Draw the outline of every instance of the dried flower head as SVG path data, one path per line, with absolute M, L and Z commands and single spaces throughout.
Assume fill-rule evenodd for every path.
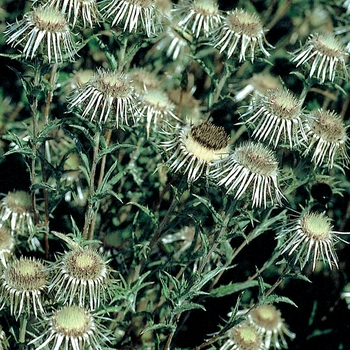
M 281 201 L 284 197 L 278 186 L 278 177 L 279 173 L 277 160 L 274 152 L 260 143 L 246 142 L 236 148 L 228 158 L 224 160 L 220 166 L 213 170 L 211 174 L 214 180 L 218 180 L 217 185 L 227 187 L 227 193 L 234 193 L 234 198 L 240 199 L 245 192 L 250 191 L 251 193 L 252 207 L 259 207 L 263 206 L 266 208 L 269 199 L 272 203 L 281 204 Z
M 98 69 L 96 73 L 83 88 L 73 95 L 69 102 L 70 109 L 78 108 L 81 112 L 82 117 L 104 124 L 111 123 L 117 126 L 124 123 L 128 126 L 128 118 L 131 116 L 134 120 L 134 115 L 138 113 L 137 105 L 138 101 L 131 82 L 124 74 L 113 71 Z
M 245 322 L 239 324 L 230 330 L 227 334 L 228 339 L 226 341 L 220 348 L 220 350 L 267 350 L 264 345 L 261 335 L 258 331 L 256 327 L 249 324 Z
M 0 278 L 1 284 L 1 296 L 5 304 L 10 307 L 10 313 L 17 318 L 24 312 L 25 312 L 29 315 L 33 313 L 37 317 L 38 312 L 45 313 L 42 304 L 42 292 L 46 291 L 47 287 L 47 281 L 48 273 L 43 263 L 39 259 L 22 257 L 10 262 Z
M 236 101 L 241 101 L 251 95 L 252 101 L 259 100 L 269 91 L 271 91 L 279 89 L 283 89 L 280 79 L 270 74 L 270 73 L 263 72 L 259 73 L 253 75 L 246 83 L 245 87 L 243 89 L 236 93 L 235 98 Z
M 294 53 L 294 57 L 292 62 L 298 62 L 297 66 L 308 63 L 309 62 L 311 66 L 309 76 L 312 77 L 316 77 L 321 80 L 322 84 L 326 79 L 333 81 L 335 77 L 336 73 L 347 78 L 348 74 L 346 63 L 347 57 L 348 55 L 344 47 L 334 35 L 330 33 L 320 34 L 310 35 L 305 45 Z
M 167 164 L 172 171 L 187 174 L 187 178 L 188 182 L 193 182 L 199 179 L 204 174 L 208 175 L 211 168 L 215 167 L 215 163 L 220 160 L 227 157 L 229 153 L 229 137 L 223 128 L 215 125 L 208 121 L 195 125 L 186 125 L 177 132 L 174 139 L 162 143 L 167 152 L 173 152 L 167 162 Z M 166 134 L 170 137 L 175 133 L 170 132 Z
M 148 71 L 144 68 L 140 68 L 136 67 L 138 68 L 134 68 L 128 72 L 127 76 L 132 82 L 136 93 L 138 94 L 142 94 L 146 92 L 147 90 L 152 89 L 158 89 L 161 83 L 160 80 L 154 72 L 150 71 Z
M 34 59 L 37 55 L 44 55 L 44 59 L 51 63 L 56 63 L 74 59 L 77 52 L 76 46 L 73 40 L 73 36 L 71 32 L 67 21 L 64 15 L 57 8 L 51 7 L 39 7 L 24 15 L 23 19 L 12 24 L 8 25 L 4 35 L 8 37 L 6 42 L 14 47 L 19 45 L 23 47 L 22 51 L 26 58 Z
M 5 223 L 3 222 L 8 222 L 12 232 L 32 232 L 34 228 L 33 213 L 32 209 L 31 196 L 30 194 L 24 191 L 14 191 L 9 193 L 3 197 L 0 203 L 0 227 Z
M 172 26 L 167 26 L 163 33 L 158 37 L 157 42 L 155 46 L 155 51 L 162 53 L 165 51 L 165 55 L 175 61 L 179 60 L 183 61 L 188 59 L 188 55 L 190 51 L 188 43 Z
M 177 25 L 185 31 L 188 30 L 197 38 L 203 33 L 205 37 L 208 37 L 211 32 L 219 26 L 222 20 L 222 16 L 219 10 L 218 4 L 216 0 L 183 0 L 177 5 L 175 7 L 174 11 L 180 18 Z
M 315 167 L 320 166 L 324 164 L 330 168 L 333 168 L 334 163 L 338 161 L 344 164 L 348 163 L 349 160 L 347 152 L 347 147 L 349 146 L 349 142 L 347 134 L 347 128 L 344 124 L 342 117 L 333 111 L 325 110 L 321 108 L 310 113 L 310 118 L 307 119 L 305 123 L 305 129 L 307 137 L 307 141 L 306 150 L 304 151 L 304 155 L 312 153 L 312 160 L 315 164 Z
M 262 336 L 262 341 L 267 349 L 274 348 L 280 349 L 284 348 L 288 348 L 287 341 L 285 335 L 291 339 L 295 339 L 295 334 L 290 331 L 281 316 L 281 312 L 275 306 L 271 305 L 263 305 L 252 310 L 248 315 L 248 320 L 250 324 L 256 327 Z
M 249 46 L 250 48 L 250 57 L 252 62 L 254 59 L 256 47 L 258 43 L 260 49 L 265 56 L 269 57 L 269 54 L 265 48 L 264 44 L 269 47 L 273 47 L 266 40 L 263 27 L 259 18 L 256 14 L 249 13 L 242 9 L 235 9 L 234 11 L 228 12 L 222 24 L 217 31 L 214 38 L 214 48 L 220 48 L 220 53 L 226 50 L 228 58 L 230 58 L 236 50 L 240 43 L 239 62 L 246 60 L 246 52 Z
M 333 227 L 331 223 L 331 219 L 323 213 L 309 212 L 307 211 L 301 214 L 294 220 L 289 223 L 286 228 L 282 229 L 276 238 L 283 240 L 283 242 L 280 248 L 282 254 L 286 253 L 290 256 L 295 255 L 294 264 L 299 264 L 301 268 L 304 268 L 306 264 L 312 261 L 312 268 L 315 269 L 317 260 L 321 260 L 326 263 L 331 267 L 334 265 L 338 268 L 338 261 L 335 249 L 335 244 L 340 241 L 346 244 L 346 242 L 338 236 L 342 232 L 333 231 Z
M 6 267 L 7 263 L 6 263 L 13 251 L 15 245 L 15 241 L 14 237 L 11 233 L 6 227 L 2 226 L 1 228 L 0 226 L 0 260 L 2 264 Z
M 107 330 L 100 325 L 98 318 L 82 307 L 74 305 L 69 306 L 64 306 L 60 309 L 54 312 L 50 317 L 47 317 L 40 323 L 46 327 L 41 335 L 30 341 L 29 344 L 35 344 L 35 349 L 38 350 L 45 348 L 67 350 L 88 349 L 102 350 L 103 346 L 106 342 L 107 338 L 105 334 Z
M 147 36 L 150 37 L 156 33 L 156 24 L 159 24 L 159 15 L 154 0 L 110 0 L 102 7 L 101 11 L 105 19 L 112 19 L 111 25 L 114 26 L 124 22 L 124 26 L 123 31 L 131 33 L 136 32 L 140 23 Z
M 85 249 L 75 249 L 67 252 L 53 265 L 52 270 L 55 277 L 49 287 L 49 291 L 55 291 L 56 299 L 72 305 L 76 303 L 80 306 L 88 305 L 92 311 L 96 308 L 106 299 L 110 284 L 110 270 L 107 263 L 100 254 L 90 248 Z
M 300 138 L 305 140 L 306 136 L 303 127 L 304 115 L 301 109 L 302 107 L 302 102 L 287 89 L 268 90 L 265 95 L 252 106 L 244 116 L 250 115 L 249 117 L 245 122 L 249 127 L 251 122 L 253 124 L 252 128 L 254 129 L 252 136 L 259 141 L 264 141 L 268 139 L 268 144 L 273 143 L 274 148 L 276 148 L 281 138 L 285 141 L 288 142 L 291 149 L 296 144 L 300 143 Z
M 157 125 L 159 119 L 169 120 L 169 117 L 172 118 L 178 119 L 174 113 L 175 106 L 170 100 L 166 92 L 159 88 L 157 89 L 150 89 L 143 93 L 140 98 L 141 102 L 140 110 L 141 108 L 141 114 L 146 115 L 146 122 L 147 138 L 149 135 L 152 119 L 154 125 Z
M 82 22 L 83 27 L 89 27 L 93 28 L 94 25 L 99 22 L 100 14 L 97 5 L 96 0 L 48 0 L 44 7 L 54 7 L 67 16 L 67 21 L 72 21 L 72 25 L 75 26 L 77 22 Z

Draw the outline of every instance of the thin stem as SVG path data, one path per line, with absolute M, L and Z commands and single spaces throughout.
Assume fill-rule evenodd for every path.
M 93 207 L 94 203 L 92 199 L 95 191 L 95 180 L 97 164 L 98 160 L 97 160 L 99 152 L 100 140 L 100 130 L 96 130 L 95 137 L 94 135 L 93 155 L 90 174 L 89 192 L 87 209 L 85 215 L 85 219 L 83 231 L 83 238 L 87 239 L 92 217 Z
M 27 329 L 27 318 L 23 316 L 20 319 L 19 339 L 19 341 L 20 344 L 25 344 L 25 337 Z
M 99 176 L 97 188 L 101 186 L 105 172 L 107 154 L 104 154 L 101 161 L 100 171 Z M 97 218 L 98 211 L 100 204 L 100 202 L 99 202 L 93 216 L 90 227 L 89 232 L 89 240 L 93 239 L 94 232 Z M 112 129 L 107 130 L 106 139 L 106 147 L 108 147 L 110 143 L 112 133 Z
M 36 182 L 36 165 L 37 149 L 38 115 L 37 111 L 38 101 L 36 96 L 34 96 L 33 101 L 31 105 L 31 109 L 33 117 L 33 138 L 32 151 L 30 178 L 32 188 L 35 184 Z M 36 197 L 35 190 L 32 189 L 31 193 L 31 197 L 32 209 L 34 217 L 34 221 L 36 225 L 39 223 L 39 218 L 36 206 Z
M 54 64 L 52 68 L 51 76 L 50 81 L 50 88 L 47 95 L 44 116 L 44 128 L 47 124 L 48 126 L 50 110 L 53 94 L 54 86 L 55 84 L 58 65 Z M 43 183 L 47 183 L 47 175 L 45 163 L 45 152 L 47 140 L 41 144 L 41 151 L 42 157 L 40 162 L 41 166 L 42 179 Z M 47 228 L 49 223 L 49 202 L 48 191 L 45 187 L 43 190 L 44 200 L 44 226 Z M 44 236 L 44 245 L 46 258 L 50 257 L 49 256 L 49 230 L 47 229 L 46 228 Z

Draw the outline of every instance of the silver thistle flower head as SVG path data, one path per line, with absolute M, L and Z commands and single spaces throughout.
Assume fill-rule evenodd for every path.
M 22 257 L 19 259 L 15 259 L 8 264 L 0 278 L 1 283 L 0 287 L 2 299 L 6 305 L 10 307 L 10 313 L 17 318 L 24 312 L 26 312 L 28 316 L 34 314 L 37 318 L 38 313 L 44 313 L 42 298 L 42 293 L 46 291 L 48 287 L 48 273 L 47 269 L 39 259 Z
M 211 173 L 212 178 L 217 182 L 218 186 L 223 186 L 227 189 L 227 193 L 233 193 L 235 199 L 240 199 L 244 193 L 251 192 L 252 207 L 266 207 L 268 202 L 280 204 L 284 197 L 278 186 L 278 174 L 279 176 L 278 162 L 274 152 L 260 143 L 246 142 L 235 149 L 231 155 L 221 162 L 220 166 L 216 167 Z
M 105 2 L 104 0 L 101 11 L 103 18 L 112 20 L 111 24 L 112 26 L 124 23 L 123 31 L 131 33 L 137 31 L 140 24 L 148 37 L 154 36 L 157 31 L 157 25 L 160 25 L 160 14 L 158 11 L 154 0 L 114 0 Z
M 312 160 L 316 167 L 325 164 L 327 167 L 332 168 L 336 162 L 345 165 L 349 162 L 349 157 L 346 149 L 349 147 L 349 139 L 347 135 L 347 128 L 344 124 L 342 117 L 334 111 L 326 110 L 321 108 L 310 113 L 310 118 L 306 119 L 304 127 L 307 137 L 307 142 L 305 146 L 304 156 L 312 153 Z
M 125 74 L 110 70 L 98 69 L 92 78 L 82 88 L 72 95 L 69 101 L 69 108 L 73 110 L 76 109 L 80 112 L 82 117 L 99 123 L 115 125 L 117 127 L 124 124 L 128 125 L 128 119 L 131 117 L 134 121 L 134 116 L 140 114 L 137 107 L 138 99 L 134 91 L 132 83 Z
M 173 13 L 181 17 L 180 18 L 177 25 L 185 31 L 189 30 L 192 35 L 197 38 L 202 34 L 206 37 L 218 27 L 221 23 L 223 17 L 220 12 L 219 7 L 216 0 L 197 0 L 189 1 L 185 0 L 176 5 L 173 11 Z
M 89 27 L 93 28 L 93 26 L 99 22 L 101 16 L 98 9 L 96 0 L 50 0 L 46 2 L 45 7 L 54 7 L 56 8 L 66 15 L 68 21 L 71 21 L 73 26 L 80 22 L 82 23 L 84 28 Z
M 294 56 L 291 62 L 297 62 L 297 67 L 301 65 L 310 64 L 309 73 L 309 77 L 315 77 L 323 83 L 327 80 L 333 81 L 337 74 L 347 79 L 348 79 L 348 71 L 346 66 L 346 62 L 348 55 L 345 48 L 337 38 L 331 33 L 326 33 L 324 34 L 320 34 L 310 35 L 305 45 L 294 53 Z
M 254 350 L 267 350 L 264 345 L 261 335 L 256 327 L 252 325 L 247 322 L 242 322 L 227 332 L 227 339 L 223 345 L 221 346 L 219 350 L 247 350 L 245 349 Z
M 101 325 L 100 318 L 84 308 L 76 305 L 65 305 L 40 321 L 40 325 L 43 329 L 42 333 L 37 337 L 31 340 L 28 344 L 35 344 L 35 349 L 37 350 L 49 348 L 58 350 L 81 349 L 89 348 L 90 349 L 102 350 L 104 345 L 108 340 L 106 334 L 108 334 L 108 330 Z
M 173 152 L 166 163 L 170 169 L 175 172 L 180 172 L 187 175 L 187 180 L 191 183 L 197 180 L 204 174 L 209 175 L 210 169 L 214 167 L 216 163 L 222 159 L 227 157 L 229 153 L 229 137 L 223 128 L 215 125 L 208 121 L 195 125 L 187 125 L 181 128 L 177 127 L 175 137 L 171 140 L 163 142 L 163 146 L 168 153 Z M 173 137 L 174 132 L 164 132 L 169 137 Z
M 296 219 L 292 220 L 285 228 L 281 230 L 277 237 L 283 242 L 280 247 L 281 253 L 292 257 L 294 264 L 299 265 L 303 269 L 307 263 L 312 263 L 312 269 L 315 270 L 317 260 L 321 260 L 332 268 L 332 266 L 338 267 L 338 260 L 335 249 L 335 244 L 339 242 L 348 243 L 338 236 L 343 233 L 332 230 L 333 226 L 331 223 L 331 219 L 323 213 L 305 211 L 299 215 Z
M 227 53 L 227 57 L 230 58 L 236 50 L 239 51 L 239 62 L 244 61 L 246 58 L 247 49 L 250 48 L 250 58 L 252 62 L 254 61 L 256 46 L 258 45 L 263 54 L 267 57 L 271 56 L 265 48 L 265 45 L 271 48 L 273 47 L 266 41 L 265 32 L 258 15 L 250 13 L 242 9 L 236 9 L 227 13 L 221 25 L 215 33 L 213 44 L 215 48 L 220 48 L 220 53 L 224 51 Z
M 281 312 L 274 305 L 268 304 L 253 308 L 248 314 L 247 318 L 249 323 L 257 328 L 259 332 L 262 336 L 262 340 L 266 348 L 266 349 L 275 348 L 277 349 L 288 348 L 288 344 L 286 338 L 287 337 L 291 339 L 295 339 L 295 334 L 289 330 L 284 320 L 281 316 Z M 248 310 L 243 310 L 238 312 L 238 314 L 246 314 Z
M 0 202 L 0 227 L 2 227 L 6 222 L 10 228 L 12 233 L 17 232 L 28 232 L 32 233 L 34 229 L 34 216 L 32 208 L 31 195 L 25 191 L 20 190 L 18 191 L 9 192 L 7 195 L 4 195 Z
M 52 266 L 52 270 L 55 276 L 49 287 L 49 291 L 54 291 L 57 300 L 61 300 L 70 305 L 77 304 L 80 306 L 88 305 L 92 311 L 96 309 L 108 296 L 110 284 L 110 269 L 107 263 L 101 255 L 90 248 L 85 249 L 76 249 L 66 252 L 61 259 Z
M 253 128 L 253 132 L 252 137 L 260 141 L 268 141 L 269 146 L 272 142 L 275 149 L 281 140 L 288 143 L 291 149 L 302 140 L 306 139 L 303 122 L 306 117 L 302 111 L 302 102 L 293 94 L 287 89 L 277 89 L 275 90 L 268 90 L 265 95 L 260 98 L 242 117 L 250 116 L 245 122 L 247 126 Z
M 24 15 L 23 19 L 12 24 L 9 24 L 5 32 L 7 38 L 6 42 L 14 47 L 18 46 L 22 46 L 22 51 L 26 59 L 33 59 L 39 55 L 43 55 L 43 59 L 51 63 L 57 63 L 69 60 L 73 60 L 77 53 L 77 47 L 75 43 L 68 23 L 64 15 L 56 7 L 37 7 L 30 12 Z

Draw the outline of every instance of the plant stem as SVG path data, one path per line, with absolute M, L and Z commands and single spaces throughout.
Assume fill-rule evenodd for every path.
M 26 319 L 23 315 L 21 318 L 20 316 L 20 321 L 19 338 L 19 343 L 21 344 L 25 344 L 25 338 L 27 326 L 27 317 Z
M 93 156 L 91 165 L 90 178 L 89 186 L 88 203 L 85 215 L 85 219 L 83 231 L 83 238 L 87 239 L 92 218 L 93 209 L 94 203 L 93 198 L 92 200 L 95 190 L 95 180 L 97 164 L 97 160 L 99 152 L 100 140 L 100 130 L 96 130 L 94 138 L 93 151 Z
M 97 207 L 94 213 L 89 230 L 89 240 L 93 239 L 94 232 L 97 218 L 98 211 L 100 203 L 100 200 L 97 205 Z M 104 154 L 101 161 L 100 171 L 99 176 L 97 188 L 99 188 L 100 187 L 103 180 L 104 175 L 105 171 L 106 161 L 107 154 Z M 106 147 L 108 147 L 110 143 L 112 133 L 112 129 L 107 130 L 106 139 Z

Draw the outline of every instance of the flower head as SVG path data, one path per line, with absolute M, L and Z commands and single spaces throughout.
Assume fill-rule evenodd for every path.
M 185 30 L 189 29 L 192 34 L 197 38 L 198 38 L 202 32 L 206 37 L 208 37 L 211 32 L 219 26 L 222 20 L 222 16 L 219 10 L 219 7 L 216 0 L 193 0 L 191 1 L 183 0 L 176 6 L 174 11 L 181 17 L 178 22 L 178 26 Z
M 61 300 L 70 305 L 77 303 L 81 306 L 88 304 L 92 311 L 96 308 L 105 300 L 110 284 L 110 270 L 106 262 L 100 254 L 90 248 L 85 249 L 76 249 L 66 252 L 59 261 L 54 264 L 52 268 L 55 276 L 49 287 L 49 291 L 54 290 L 57 300 Z
M 222 24 L 217 31 L 214 40 L 214 48 L 220 47 L 220 52 L 227 51 L 228 58 L 230 58 L 236 50 L 240 43 L 239 62 L 246 60 L 246 52 L 249 46 L 250 48 L 250 57 L 252 62 L 254 60 L 256 45 L 258 44 L 260 49 L 265 56 L 269 57 L 269 54 L 263 45 L 265 44 L 270 47 L 272 47 L 266 40 L 263 27 L 259 18 L 256 14 L 249 13 L 242 9 L 235 9 L 227 14 Z
M 0 260 L 2 264 L 2 265 L 6 267 L 8 258 L 10 257 L 13 251 L 15 245 L 15 241 L 14 237 L 11 233 L 6 227 L 2 226 L 1 228 L 0 226 Z
M 341 232 L 333 231 L 332 220 L 323 213 L 309 212 L 307 211 L 299 216 L 289 224 L 278 235 L 277 239 L 283 239 L 284 241 L 280 248 L 282 254 L 286 253 L 290 256 L 295 255 L 294 264 L 299 264 L 301 268 L 304 268 L 307 263 L 312 261 L 313 270 L 315 269 L 317 260 L 321 260 L 332 268 L 332 265 L 338 267 L 338 261 L 335 249 L 335 244 L 339 241 L 346 242 L 338 236 Z
M 156 28 L 155 23 L 159 23 L 159 15 L 154 0 L 111 0 L 113 1 L 108 1 L 101 11 L 103 13 L 103 17 L 107 19 L 112 18 L 111 26 L 118 25 L 122 22 L 124 22 L 124 32 L 136 32 L 140 23 L 145 31 L 147 36 L 150 37 L 156 33 Z
M 239 324 L 230 330 L 227 334 L 228 339 L 226 341 L 220 348 L 220 350 L 267 350 L 264 345 L 261 334 L 258 331 L 256 327 L 251 325 L 245 322 Z
M 174 139 L 163 143 L 163 145 L 168 152 L 173 152 L 167 162 L 170 169 L 175 172 L 181 171 L 183 174 L 187 174 L 187 178 L 189 182 L 193 182 L 199 179 L 204 172 L 208 175 L 211 167 L 215 166 L 215 162 L 227 157 L 229 150 L 228 142 L 229 138 L 223 127 L 217 126 L 208 121 L 195 125 L 187 125 L 179 130 Z M 169 137 L 174 133 L 168 133 Z
M 259 141 L 269 140 L 269 144 L 273 143 L 273 146 L 276 148 L 281 138 L 289 143 L 291 149 L 294 144 L 298 144 L 300 137 L 306 139 L 305 133 L 303 129 L 303 123 L 302 102 L 297 98 L 287 89 L 279 89 L 275 90 L 269 90 L 256 104 L 251 107 L 245 115 L 251 115 L 245 122 L 249 127 L 249 123 L 253 123 L 253 128 L 254 130 L 252 136 Z
M 323 83 L 326 79 L 333 81 L 335 77 L 336 73 L 338 73 L 348 78 L 348 73 L 346 65 L 346 61 L 348 54 L 343 46 L 333 34 L 327 33 L 325 34 L 320 34 L 310 35 L 305 45 L 294 53 L 293 62 L 298 62 L 297 66 L 310 62 L 311 66 L 309 76 L 311 77 L 315 76 Z
M 33 313 L 37 317 L 38 311 L 45 313 L 42 304 L 42 292 L 47 290 L 47 280 L 48 274 L 47 270 L 41 261 L 34 258 L 21 257 L 10 262 L 0 278 L 1 284 L 1 295 L 5 304 L 9 304 L 10 308 L 10 313 L 17 318 L 25 311 L 29 314 Z
M 12 232 L 16 232 L 33 231 L 34 227 L 33 214 L 32 207 L 31 198 L 30 194 L 24 191 L 14 191 L 9 193 L 3 197 L 0 203 L 0 227 L 5 223 L 3 222 L 8 222 Z
M 161 83 L 159 79 L 155 73 L 150 71 L 148 71 L 144 68 L 133 68 L 133 69 L 129 71 L 127 75 L 133 83 L 134 88 L 136 93 L 138 94 L 142 94 L 151 89 L 158 89 Z
M 72 350 L 87 349 L 85 348 L 100 350 L 103 348 L 103 344 L 107 341 L 107 337 L 103 333 L 107 332 L 99 323 L 99 319 L 82 307 L 74 305 L 68 306 L 67 305 L 52 313 L 51 317 L 46 317 L 42 323 L 46 328 L 41 335 L 30 341 L 30 344 L 35 344 L 35 349 L 38 350 L 45 348 L 50 344 L 50 349 Z
M 93 29 L 94 24 L 99 22 L 100 14 L 97 5 L 96 0 L 49 0 L 44 6 L 50 6 L 56 8 L 67 16 L 67 21 L 72 21 L 72 25 L 75 26 L 75 24 L 81 20 L 84 28 L 89 26 Z
M 290 331 L 281 316 L 281 312 L 273 305 L 263 305 L 252 310 L 248 315 L 248 320 L 250 324 L 256 327 L 262 336 L 262 340 L 266 348 L 270 350 L 271 346 L 278 349 L 284 348 L 288 348 L 288 345 L 285 336 L 287 336 L 292 339 L 295 339 L 295 334 Z
M 155 126 L 159 119 L 163 119 L 167 120 L 169 117 L 173 118 L 178 119 L 174 113 L 175 105 L 171 101 L 166 93 L 162 90 L 158 88 L 159 89 L 150 89 L 143 93 L 140 98 L 141 102 L 141 114 L 144 114 L 146 117 L 146 125 L 147 135 L 149 138 L 149 135 L 152 119 Z
M 227 193 L 234 193 L 234 198 L 240 199 L 245 192 L 251 191 L 252 207 L 256 207 L 267 206 L 268 199 L 273 203 L 281 204 L 281 201 L 284 197 L 278 186 L 278 162 L 273 151 L 259 143 L 246 142 L 234 150 L 234 151 L 228 158 L 224 160 L 220 166 L 213 170 L 211 174 L 214 179 L 218 179 L 218 185 L 227 187 Z
M 70 101 L 70 109 L 77 108 L 81 110 L 81 116 L 104 124 L 109 123 L 113 119 L 112 123 L 118 127 L 121 121 L 128 125 L 128 118 L 138 113 L 137 104 L 137 98 L 130 80 L 124 74 L 113 71 L 99 69 L 97 72 L 81 90 L 74 94 Z
M 265 72 L 261 72 L 263 73 L 258 73 L 253 75 L 246 83 L 245 87 L 240 91 L 236 93 L 235 98 L 236 101 L 240 101 L 246 98 L 251 95 L 253 101 L 261 99 L 267 92 L 279 89 L 283 89 L 280 79 Z
M 165 55 L 175 61 L 179 60 L 183 61 L 188 59 L 189 50 L 189 46 L 187 41 L 171 26 L 167 26 L 164 32 L 158 37 L 157 42 L 155 46 L 157 52 L 163 53 L 165 50 Z
M 315 167 L 324 164 L 330 168 L 333 168 L 334 163 L 338 160 L 344 163 L 348 163 L 349 159 L 347 153 L 347 148 L 349 144 L 347 133 L 347 127 L 345 126 L 341 116 L 334 112 L 320 108 L 317 110 L 310 113 L 310 118 L 308 118 L 305 124 L 305 129 L 307 137 L 307 145 L 303 155 L 306 155 L 312 153 L 312 160 L 315 164 Z
M 68 23 L 64 15 L 57 8 L 51 7 L 39 7 L 24 15 L 23 19 L 15 23 L 8 25 L 4 35 L 8 37 L 6 42 L 14 47 L 19 45 L 23 47 L 23 53 L 26 58 L 34 59 L 37 55 L 44 54 L 45 59 L 50 63 L 56 63 L 68 60 L 73 60 L 77 52 Z

